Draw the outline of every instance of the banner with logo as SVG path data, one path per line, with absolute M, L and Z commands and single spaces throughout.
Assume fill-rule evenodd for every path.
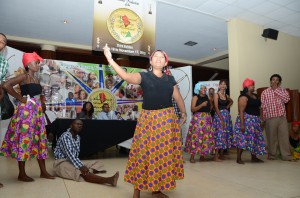
M 122 54 L 134 56 L 141 56 L 148 57 L 155 48 L 155 32 L 156 10 L 156 1 L 152 0 L 146 0 L 142 1 L 138 0 L 94 0 L 94 11 L 93 34 L 92 49 L 95 51 L 101 51 L 106 42 L 110 47 L 112 53 Z
M 88 101 L 92 103 L 94 107 L 94 112 L 95 118 L 102 109 L 103 104 L 108 104 L 112 112 L 116 114 L 119 120 L 136 120 L 142 107 L 142 91 L 139 85 L 128 84 L 127 82 L 121 79 L 111 67 L 107 65 L 53 60 L 45 60 L 41 65 L 40 81 L 43 88 L 47 109 L 55 113 L 56 117 L 61 118 L 75 118 L 77 114 L 81 112 L 84 103 Z M 127 67 L 123 67 L 123 69 L 130 73 L 140 72 L 141 69 Z

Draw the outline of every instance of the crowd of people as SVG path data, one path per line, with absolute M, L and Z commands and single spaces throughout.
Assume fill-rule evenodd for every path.
M 224 152 L 232 148 L 237 148 L 237 164 L 244 164 L 242 157 L 243 151 L 250 151 L 252 162 L 264 162 L 257 157 L 268 153 L 268 160 L 274 160 L 278 157 L 276 148 L 279 148 L 282 160 L 289 161 L 299 160 L 300 152 L 300 139 L 299 130 L 300 122 L 293 122 L 289 132 L 284 104 L 290 100 L 288 92 L 280 86 L 282 80 L 280 75 L 275 74 L 270 77 L 270 87 L 263 91 L 260 99 L 255 93 L 255 83 L 252 79 L 246 78 L 242 84 L 243 88 L 237 102 L 239 114 L 233 127 L 230 111 L 233 101 L 227 91 L 229 83 L 225 80 L 220 80 L 218 90 L 207 89 L 206 85 L 200 82 L 195 85 L 191 106 L 192 116 L 186 138 L 184 151 L 190 154 L 190 163 L 196 163 L 195 155 L 200 155 L 200 161 L 205 161 L 208 156 L 212 156 L 213 161 L 219 162 L 225 160 Z M 152 197 L 163 198 L 169 197 L 163 191 L 175 189 L 177 180 L 184 179 L 182 148 L 181 125 L 186 122 L 187 117 L 185 105 L 174 77 L 167 71 L 168 55 L 162 50 L 154 51 L 150 57 L 150 65 L 147 72 L 128 73 L 113 60 L 110 49 L 107 45 L 103 48 L 105 57 L 118 76 L 131 85 L 140 85 L 143 93 L 143 103 L 136 127 L 123 181 L 133 184 L 133 198 L 140 198 L 140 190 L 147 190 L 152 192 Z M 45 109 L 40 98 L 42 87 L 36 75 L 40 68 L 41 57 L 34 52 L 32 53 L 24 53 L 22 61 L 26 72 L 1 84 L 0 96 L 4 90 L 19 101 L 0 149 L 0 156 L 10 157 L 17 160 L 19 169 L 18 180 L 25 182 L 31 182 L 35 180 L 26 174 L 25 165 L 29 159 L 36 158 L 40 168 L 40 178 L 55 179 L 46 169 L 45 160 L 48 155 L 47 138 L 44 115 Z M 78 158 L 80 150 L 80 133 L 83 127 L 82 119 L 92 119 L 96 118 L 106 120 L 119 119 L 118 115 L 111 111 L 108 103 L 104 103 L 101 111 L 98 115 L 94 115 L 94 108 L 91 102 L 85 102 L 81 111 L 68 130 L 59 137 L 54 153 L 54 171 L 56 176 L 77 181 L 85 181 L 100 184 L 118 185 L 119 171 L 109 177 L 102 177 L 97 174 L 106 172 L 99 161 L 83 162 Z M 7 64 L 4 60 L 0 66 L 1 82 L 5 74 Z M 5 35 L 0 34 L 0 50 L 5 47 L 7 41 Z M 68 103 L 74 102 L 74 95 L 68 93 Z M 20 83 L 21 93 L 17 93 L 13 87 Z M 263 132 L 264 126 L 266 131 L 267 147 L 264 139 Z M 83 97 L 78 89 L 77 97 Z M 133 112 L 138 112 L 137 106 L 133 108 Z M 80 71 L 75 71 L 76 75 L 80 76 Z M 178 109 L 175 113 L 174 102 Z M 4 186 L 0 182 L 0 187 Z M 93 78 L 92 74 L 89 78 Z

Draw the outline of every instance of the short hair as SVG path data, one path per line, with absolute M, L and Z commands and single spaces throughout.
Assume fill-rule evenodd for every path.
M 102 109 L 106 104 L 109 108 L 110 107 L 108 103 L 104 103 L 102 106 Z
M 77 118 L 76 119 L 72 121 L 71 125 L 73 125 L 73 123 L 76 123 L 74 122 L 79 121 L 83 123 L 83 121 L 81 119 Z
M 5 34 L 1 33 L 0 34 L 1 35 L 5 38 L 5 42 L 7 45 L 7 38 Z
M 282 77 L 278 74 L 273 74 L 270 78 L 270 80 L 271 82 L 273 77 L 277 77 L 278 78 L 280 83 L 281 83 L 282 79 Z

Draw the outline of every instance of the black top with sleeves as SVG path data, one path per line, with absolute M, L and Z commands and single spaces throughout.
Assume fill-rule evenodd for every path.
M 224 100 L 221 99 L 219 95 L 219 93 L 217 93 L 218 95 L 218 106 L 219 110 L 222 110 L 227 109 L 228 102 L 227 95 L 225 95 L 226 99 Z
M 246 113 L 251 115 L 260 116 L 260 111 L 261 101 L 256 94 L 254 94 L 256 97 L 256 99 L 255 99 L 251 97 L 247 94 L 242 94 L 238 97 L 244 96 L 247 97 L 248 101 L 247 100 L 247 105 L 245 109 L 245 111 Z
M 198 99 L 196 103 L 196 107 L 197 106 L 201 104 L 206 101 L 208 102 L 207 106 L 201 108 L 196 112 L 209 112 L 211 111 L 210 106 L 210 102 L 208 96 L 206 95 L 203 97 L 202 97 L 199 95 L 197 95 Z
M 24 96 L 30 95 L 30 97 L 35 97 L 33 96 L 40 95 L 42 92 L 42 86 L 39 84 L 34 83 L 30 83 L 28 84 L 24 84 L 20 86 L 21 91 L 21 95 Z
M 143 103 L 142 108 L 146 110 L 155 110 L 173 107 L 172 101 L 172 97 L 174 88 L 174 85 L 176 85 L 176 82 L 173 76 L 169 76 L 164 73 L 162 77 L 158 77 L 152 72 L 140 72 L 141 78 L 141 85 L 143 92 Z

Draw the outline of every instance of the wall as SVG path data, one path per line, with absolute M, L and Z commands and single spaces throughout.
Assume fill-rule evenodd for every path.
M 269 79 L 271 75 L 277 73 L 281 75 L 283 79 L 282 83 L 282 87 L 287 87 L 291 89 L 296 89 L 300 90 L 300 54 L 299 56 L 300 48 L 300 38 L 296 37 L 280 32 L 279 32 L 277 40 L 266 39 L 261 36 L 265 27 L 245 21 L 237 19 L 234 19 L 228 22 L 228 34 L 229 56 L 229 68 L 230 86 L 231 98 L 234 100 L 234 104 L 232 108 L 232 117 L 234 122 L 238 113 L 237 104 L 237 100 L 241 90 L 243 80 L 248 77 L 252 79 L 256 82 L 256 88 L 269 86 Z

